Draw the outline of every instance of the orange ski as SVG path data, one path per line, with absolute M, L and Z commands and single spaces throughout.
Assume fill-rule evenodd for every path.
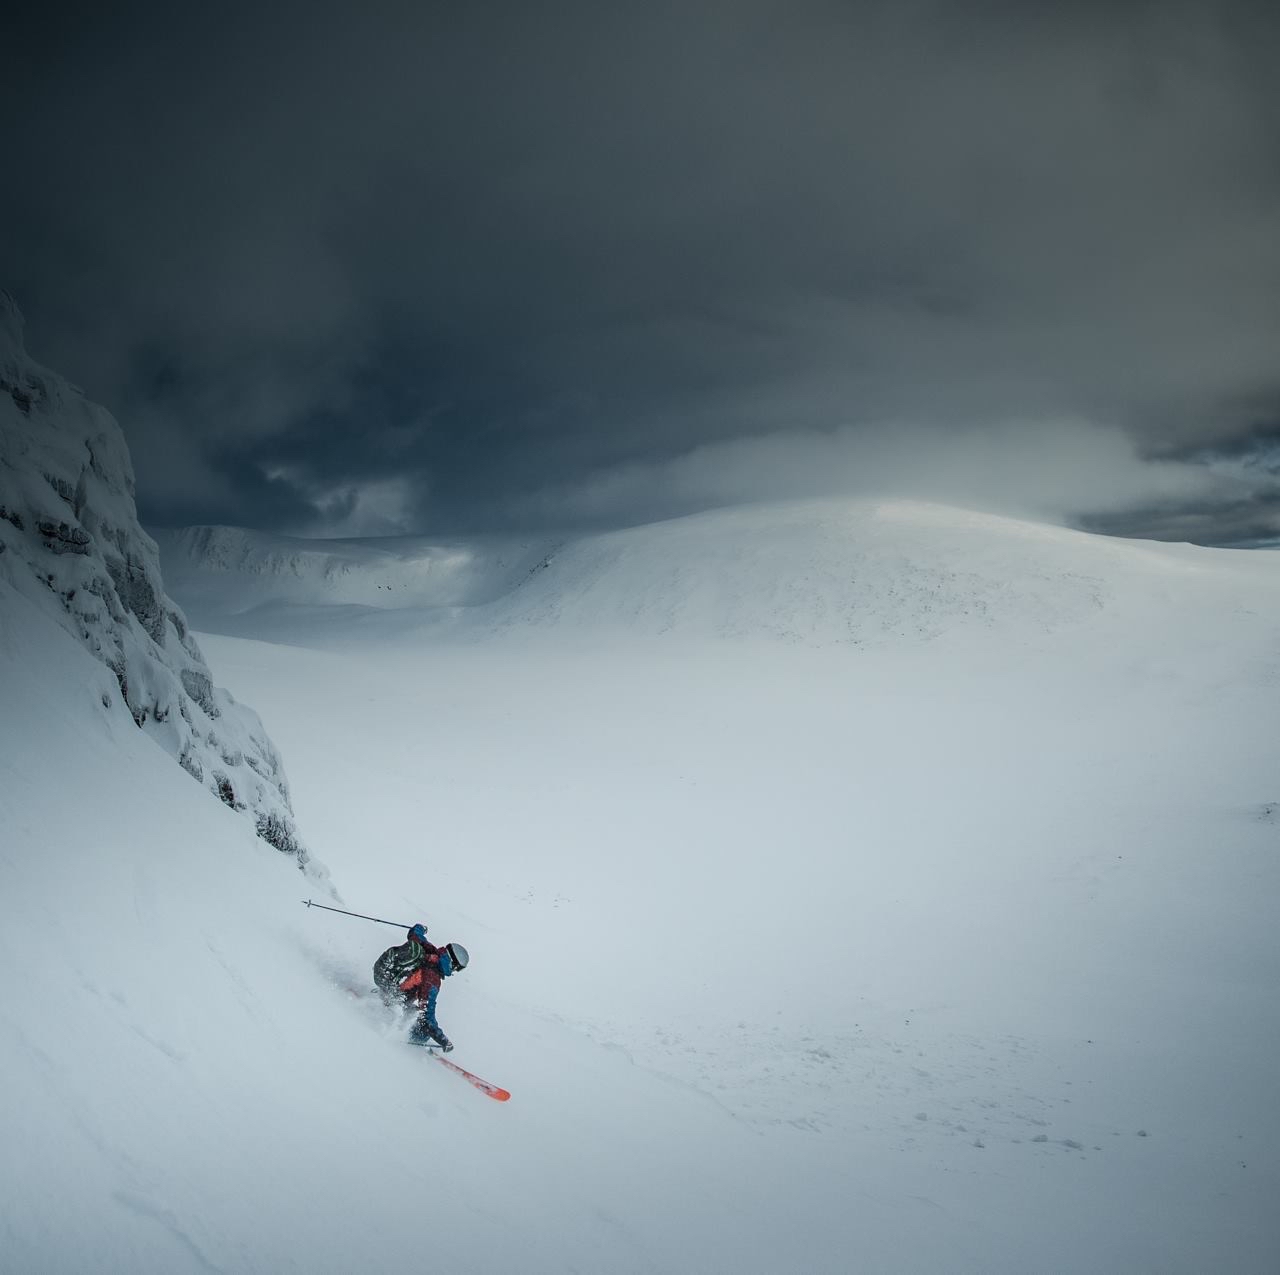
M 511 1096 L 510 1092 L 479 1077 L 459 1066 L 443 1056 L 435 1049 L 426 1050 L 448 1068 L 463 1077 L 475 1087 L 495 1100 L 504 1102 L 509 1100 Z

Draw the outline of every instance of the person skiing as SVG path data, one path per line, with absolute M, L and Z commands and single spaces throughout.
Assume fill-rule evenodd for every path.
M 436 1021 L 436 1001 L 443 979 L 466 967 L 469 957 L 465 948 L 456 942 L 437 947 L 428 941 L 426 925 L 416 924 L 408 931 L 406 943 L 388 949 L 376 960 L 373 970 L 374 982 L 386 1004 L 407 1009 L 417 1008 L 420 1012 L 410 1031 L 410 1044 L 435 1045 L 445 1052 L 452 1051 L 453 1045 Z

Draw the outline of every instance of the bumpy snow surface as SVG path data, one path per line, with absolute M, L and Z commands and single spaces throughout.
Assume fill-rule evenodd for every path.
M 59 376 L 33 363 L 23 348 L 21 315 L 7 294 L 0 293 L 0 579 L 27 599 L 112 671 L 116 685 L 100 692 L 104 707 L 122 698 L 137 725 L 213 795 L 250 818 L 264 838 L 306 862 L 307 856 L 295 832 L 283 766 L 257 715 L 213 683 L 212 675 L 179 607 L 164 593 L 155 544 L 137 522 L 132 466 L 120 427 L 106 410 L 90 402 Z
M 471 966 L 443 987 L 439 1013 L 461 1063 L 514 1093 L 499 1105 L 404 1043 L 405 1026 L 360 992 L 395 929 L 305 909 L 288 861 L 259 853 L 244 822 L 208 800 L 134 728 L 105 669 L 28 598 L 0 595 L 3 961 L 0 1067 L 5 1077 L 0 1197 L 6 1264 L 23 1271 L 894 1272 L 1270 1272 L 1277 1269 L 1280 1107 L 1276 1100 L 1280 790 L 1273 739 L 1280 708 L 1280 557 L 1130 543 L 927 506 L 827 503 L 729 511 L 566 544 L 464 603 L 418 593 L 407 608 L 331 602 L 322 581 L 267 602 L 260 577 L 233 606 L 238 567 L 218 567 L 217 599 L 178 595 L 242 636 L 201 636 L 217 669 L 264 710 L 290 762 L 299 817 L 350 908 L 430 929 L 471 949 Z

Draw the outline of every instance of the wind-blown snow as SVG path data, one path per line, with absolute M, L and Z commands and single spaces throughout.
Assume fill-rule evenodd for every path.
M 295 831 L 283 764 L 256 714 L 213 683 L 211 673 L 179 607 L 165 594 L 155 545 L 137 522 L 132 464 L 119 426 L 106 410 L 90 402 L 59 376 L 31 361 L 22 344 L 22 317 L 8 295 L 0 292 L 0 579 L 26 598 L 113 671 L 117 689 L 102 691 L 104 699 L 123 698 L 137 725 L 221 801 L 249 816 L 265 840 L 308 861 Z
M 460 1063 L 513 1090 L 510 1104 L 493 1103 L 401 1043 L 404 1029 L 352 994 L 395 930 L 305 909 L 283 862 L 255 855 L 243 824 L 196 792 L 97 691 L 111 676 L 28 605 L 0 595 L 0 659 L 38 736 L 2 731 L 4 963 L 12 984 L 0 1015 L 7 1126 L 18 1131 L 0 1177 L 0 1213 L 18 1268 L 344 1272 L 421 1266 L 470 1271 L 1270 1272 L 1277 1265 L 1280 1111 L 1271 1094 L 1280 1029 L 1274 902 L 1280 882 L 1280 780 L 1272 748 L 1280 698 L 1280 558 L 1124 542 L 929 506 L 824 502 L 717 513 L 569 543 L 467 603 L 328 607 L 310 583 L 258 610 L 234 609 L 235 566 L 207 613 L 274 640 L 203 636 L 215 666 L 265 710 L 290 761 L 300 819 L 351 908 L 430 927 L 470 947 L 472 967 L 444 985 L 439 1011 Z

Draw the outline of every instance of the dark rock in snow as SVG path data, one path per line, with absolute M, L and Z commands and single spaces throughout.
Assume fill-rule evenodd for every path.
M 194 779 L 231 808 L 246 814 L 264 840 L 307 865 L 308 855 L 295 830 L 282 763 L 256 714 L 217 686 L 178 606 L 165 594 L 156 546 L 137 521 L 132 466 L 124 437 L 114 418 L 61 378 L 33 363 L 22 344 L 22 317 L 11 297 L 0 291 L 0 426 L 0 578 L 40 608 L 112 671 L 132 719 Z

